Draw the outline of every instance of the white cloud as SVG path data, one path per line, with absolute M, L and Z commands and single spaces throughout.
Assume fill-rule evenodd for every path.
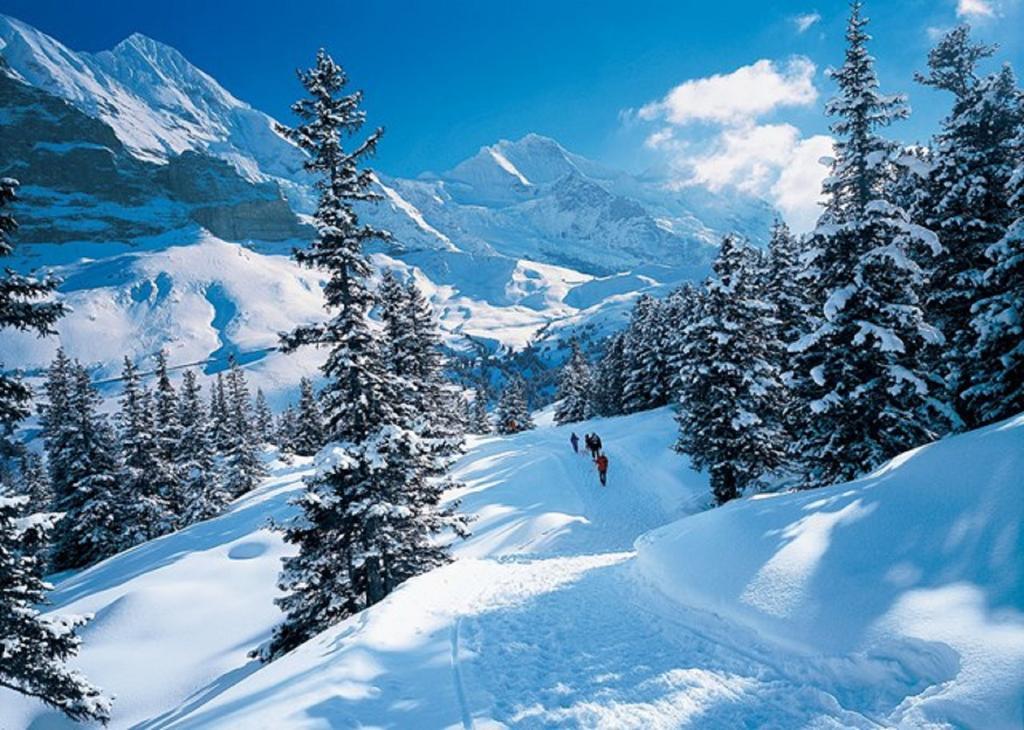
M 770 198 L 793 229 L 798 232 L 810 230 L 814 225 L 821 211 L 822 196 L 820 190 L 828 169 L 821 161 L 823 157 L 830 157 L 833 153 L 833 141 L 828 135 L 816 135 L 798 141 L 789 158 L 769 192 Z
M 766 191 L 780 168 L 785 164 L 799 140 L 799 130 L 790 124 L 772 124 L 768 125 L 756 125 L 727 129 L 721 132 L 712 148 L 707 152 L 689 160 L 693 173 L 693 182 L 702 183 L 714 190 L 729 185 L 756 194 Z
M 791 19 L 795 26 L 798 34 L 801 34 L 807 31 L 811 26 L 813 26 L 821 20 L 821 15 L 815 11 L 814 12 L 802 14 L 795 16 Z
M 673 89 L 660 101 L 649 103 L 640 109 L 637 116 L 642 120 L 651 121 L 662 118 L 673 124 L 680 125 L 690 122 L 736 123 L 765 114 L 783 106 L 808 106 L 816 101 L 818 93 L 813 81 L 816 67 L 807 57 L 795 57 L 780 65 L 770 60 L 763 59 L 727 74 L 686 81 Z
M 660 123 L 645 139 L 645 146 L 663 152 L 674 173 L 674 186 L 701 185 L 716 191 L 730 186 L 770 200 L 797 232 L 809 231 L 818 217 L 821 184 L 827 170 L 818 160 L 831 152 L 831 139 L 821 134 L 804 139 L 798 127 L 785 122 L 763 123 L 758 119 L 780 108 L 812 105 L 819 95 L 814 83 L 815 66 L 808 58 L 796 57 L 783 64 L 763 59 L 730 73 L 686 81 L 672 89 L 663 99 L 645 105 L 630 121 Z
M 957 0 L 956 14 L 960 17 L 995 17 L 995 12 L 992 3 L 987 0 Z

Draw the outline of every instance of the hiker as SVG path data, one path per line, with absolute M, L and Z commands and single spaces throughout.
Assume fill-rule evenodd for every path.
M 594 435 L 589 433 L 585 434 L 585 445 L 586 449 L 590 454 L 591 458 L 596 458 L 596 450 L 594 444 Z
M 574 453 L 578 453 L 579 438 L 575 432 L 571 432 L 570 442 L 573 449 Z
M 601 440 L 599 436 L 594 432 L 592 439 L 594 456 L 597 457 L 600 453 L 603 445 Z
M 603 454 L 598 455 L 595 461 L 598 471 L 600 482 L 602 486 L 606 486 L 606 481 L 608 465 L 608 459 L 606 455 L 602 453 Z

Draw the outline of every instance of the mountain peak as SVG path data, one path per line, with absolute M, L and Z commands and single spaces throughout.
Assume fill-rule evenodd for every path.
M 139 32 L 134 32 L 114 46 L 110 52 L 116 55 L 123 55 L 135 53 L 140 53 L 145 55 L 170 54 L 182 58 L 181 54 L 174 48 Z

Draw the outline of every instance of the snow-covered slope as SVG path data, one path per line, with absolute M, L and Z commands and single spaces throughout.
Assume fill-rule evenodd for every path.
M 309 464 L 272 462 L 273 478 L 223 516 L 141 546 L 60 582 L 54 595 L 57 611 L 95 611 L 77 666 L 117 695 L 113 726 L 157 728 L 324 727 L 817 727 L 1018 727 L 1020 718 L 1022 637 L 1021 456 L 1024 452 L 1024 417 L 907 453 L 867 480 L 811 492 L 743 500 L 730 507 L 697 514 L 705 505 L 707 485 L 670 447 L 676 434 L 671 412 L 665 410 L 577 424 L 577 431 L 599 431 L 611 460 L 609 487 L 600 488 L 588 460 L 570 451 L 567 427 L 545 427 L 513 437 L 476 439 L 456 469 L 464 510 L 477 515 L 473 538 L 456 546 L 456 563 L 407 582 L 383 603 L 325 632 L 269 666 L 249 661 L 245 653 L 265 639 L 279 615 L 271 603 L 280 557 L 289 550 L 263 526 L 267 517 L 284 518 Z M 26 699 L 0 692 L 0 727 L 68 727 L 60 717 Z
M 742 500 L 648 533 L 638 542 L 640 574 L 682 605 L 712 611 L 802 652 L 836 657 L 825 666 L 838 685 L 875 677 L 878 684 L 860 700 L 884 723 L 910 727 L 1020 728 L 1024 712 L 1024 414 L 990 427 L 947 439 L 904 453 L 863 479 L 825 489 Z

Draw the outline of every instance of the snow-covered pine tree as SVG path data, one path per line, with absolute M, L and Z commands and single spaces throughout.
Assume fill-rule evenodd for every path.
M 223 484 L 223 478 L 215 456 L 215 449 L 210 432 L 208 414 L 203 402 L 199 381 L 194 371 L 186 370 L 183 374 L 178 405 L 178 419 L 180 427 L 180 441 L 177 449 L 179 470 L 183 483 L 183 491 L 187 496 L 187 504 L 180 524 L 185 525 L 212 517 L 222 512 L 232 497 Z
M 487 394 L 485 389 L 481 385 L 475 389 L 475 396 L 471 405 L 471 412 L 470 431 L 475 434 L 482 435 L 490 434 L 493 429 L 487 409 Z
M 165 351 L 161 350 L 157 353 L 155 370 L 156 384 L 153 396 L 153 434 L 159 469 L 156 485 L 172 520 L 172 525 L 176 527 L 184 524 L 184 516 L 188 509 L 189 495 L 185 492 L 182 475 L 179 466 L 182 458 L 178 452 L 181 441 L 181 428 L 179 420 L 179 404 L 177 394 L 170 379 Z
M 764 300 L 759 280 L 759 255 L 735 235 L 724 238 L 703 298 L 699 317 L 686 328 L 681 360 L 678 450 L 689 455 L 694 467 L 709 472 L 712 490 L 719 505 L 739 496 L 745 488 L 758 484 L 765 475 L 778 468 L 783 462 L 786 434 L 778 418 L 778 402 L 784 391 L 780 370 L 773 357 L 778 348 L 773 306 Z
M 323 447 L 326 442 L 322 413 L 311 379 L 304 377 L 300 379 L 300 396 L 297 414 L 293 413 L 295 420 L 290 438 L 290 448 L 293 453 L 304 456 L 313 456 Z
M 669 384 L 671 379 L 666 360 L 668 350 L 666 340 L 666 325 L 663 308 L 660 303 L 648 294 L 644 294 L 637 301 L 632 312 L 631 321 L 624 340 L 624 357 L 626 369 L 623 382 L 623 405 L 625 413 L 632 413 L 665 405 L 668 401 Z
M 929 54 L 929 74 L 918 76 L 919 82 L 953 94 L 953 107 L 935 141 L 934 165 L 915 217 L 938 234 L 944 253 L 935 258 L 928 291 L 927 310 L 945 337 L 945 344 L 937 354 L 938 363 L 947 384 L 950 400 L 968 428 L 979 424 L 981 415 L 964 401 L 964 391 L 983 382 L 989 363 L 974 357 L 975 330 L 972 326 L 972 304 L 987 294 L 985 272 L 991 262 L 986 253 L 1003 238 L 1015 217 L 1009 202 L 1008 186 L 1014 169 L 1014 139 L 1024 121 L 1024 102 L 1012 70 L 1008 65 L 988 77 L 978 78 L 977 62 L 993 54 L 994 47 L 972 42 L 968 26 L 960 26 L 947 33 Z
M 497 432 L 503 434 L 513 434 L 534 428 L 525 393 L 525 383 L 522 377 L 517 374 L 509 378 L 503 390 L 496 409 Z
M 775 422 L 782 424 L 791 433 L 798 432 L 803 414 L 791 391 L 794 380 L 795 361 L 789 349 L 810 327 L 815 300 L 816 283 L 807 280 L 802 245 L 782 220 L 778 218 L 773 226 L 768 249 L 761 257 L 759 272 L 760 286 L 765 302 L 771 305 L 774 314 L 761 323 L 761 327 L 772 328 L 768 341 L 770 345 L 768 356 L 779 372 L 785 387 L 773 401 L 778 410 L 774 417 Z
M 223 454 L 229 449 L 231 441 L 230 417 L 223 372 L 218 372 L 214 383 L 211 388 L 209 408 L 209 424 L 211 441 L 218 452 Z
M 66 311 L 61 303 L 49 300 L 60 282 L 50 277 L 41 279 L 17 273 L 7 267 L 0 270 L 0 329 L 12 329 L 35 332 L 40 336 L 55 334 L 54 325 Z M 30 414 L 31 389 L 15 375 L 7 374 L 0 361 L 0 459 L 15 454 L 14 431 L 18 423 Z M 14 251 L 10 238 L 17 229 L 16 219 L 5 209 L 16 200 L 17 181 L 10 178 L 0 178 L 0 258 L 8 256 Z
M 983 425 L 1024 411 L 1024 125 L 1021 125 L 1013 146 L 1011 159 L 1015 161 L 1015 171 L 1009 182 L 1009 203 L 1015 219 L 1001 239 L 986 250 L 989 264 L 983 275 L 982 284 L 986 293 L 972 308 L 972 326 L 976 336 L 969 357 L 975 364 L 963 396 L 976 422 Z
M 460 388 L 447 380 L 444 373 L 446 361 L 441 348 L 442 342 L 438 323 L 432 306 L 411 278 L 405 285 L 405 299 L 412 336 L 406 343 L 407 351 L 406 357 L 412 368 L 409 372 L 415 383 L 411 404 L 420 421 L 417 430 L 423 438 L 428 439 L 432 445 L 442 473 L 452 459 L 463 450 L 465 434 L 465 424 L 462 418 L 464 403 Z M 397 349 L 392 342 L 389 349 Z
M 681 380 L 684 372 L 685 358 L 684 349 L 686 345 L 685 333 L 690 325 L 699 320 L 702 312 L 704 289 L 688 281 L 671 292 L 664 302 L 666 327 L 665 346 L 666 350 L 665 359 L 669 374 L 669 391 L 671 400 L 678 401 L 683 384 Z M 614 373 L 609 373 L 611 379 L 616 377 Z
M 364 121 L 360 92 L 342 95 L 348 80 L 343 70 L 321 49 L 315 67 L 299 75 L 309 96 L 292 106 L 302 125 L 280 131 L 310 154 L 305 168 L 318 177 L 317 237 L 308 249 L 295 254 L 300 263 L 322 270 L 329 276 L 323 291 L 331 318 L 322 324 L 302 326 L 281 338 L 285 352 L 309 344 L 330 349 L 322 370 L 326 381 L 321 398 L 328 436 L 334 442 L 320 452 L 317 474 L 308 480 L 306 493 L 296 501 L 302 513 L 288 524 L 284 540 L 299 547 L 298 554 L 285 560 L 279 585 L 286 595 L 277 602 L 287 615 L 261 655 L 271 659 L 358 610 L 378 602 L 406 578 L 448 561 L 447 550 L 432 538 L 447 528 L 464 535 L 464 521 L 439 503 L 444 482 L 427 478 L 434 471 L 435 455 L 410 425 L 416 418 L 398 380 L 386 369 L 385 351 L 367 320 L 373 300 L 366 284 L 371 268 L 362 250 L 364 243 L 390 237 L 384 232 L 359 222 L 353 203 L 377 200 L 371 171 L 361 167 L 363 158 L 372 153 L 380 136 L 379 129 L 347 152 L 342 137 L 358 135 Z
M 606 417 L 623 414 L 624 410 L 622 398 L 625 368 L 625 332 L 617 332 L 608 337 L 605 346 L 605 350 L 594 371 L 592 390 L 592 408 L 595 414 Z
M 925 322 L 920 303 L 923 275 L 913 256 L 926 248 L 938 253 L 934 234 L 911 223 L 904 211 L 885 198 L 893 154 L 898 148 L 876 131 L 907 114 L 902 97 L 880 94 L 859 1 L 853 3 L 846 36 L 848 43 L 844 65 L 830 73 L 839 90 L 825 108 L 836 119 L 832 125 L 836 156 L 823 187 L 828 204 L 810 240 L 808 261 L 822 297 L 804 335 L 789 348 L 794 355 L 794 395 L 803 408 L 794 458 L 808 487 L 849 480 L 902 451 L 931 439 L 938 433 L 926 368 L 922 364 L 924 348 L 941 340 L 941 334 Z
M 775 307 L 775 318 L 779 324 L 778 338 L 787 345 L 796 341 L 807 328 L 807 323 L 814 301 L 808 294 L 808 282 L 804 281 L 803 249 L 798 238 L 794 236 L 784 221 L 777 218 L 772 228 L 764 269 L 764 297 Z M 783 371 L 790 370 L 788 362 L 780 362 Z
M 50 481 L 55 500 L 59 501 L 70 492 L 71 488 L 67 474 L 69 465 L 64 462 L 64 445 L 71 432 L 65 427 L 68 414 L 72 376 L 72 364 L 62 348 L 58 348 L 54 359 L 48 369 L 45 385 L 45 401 L 39 405 L 40 422 Z
M 289 453 L 296 453 L 295 448 L 295 439 L 298 429 L 298 417 L 294 406 L 288 405 L 279 415 L 275 426 L 277 443 L 283 450 Z
M 46 592 L 51 588 L 43 579 L 43 567 L 38 556 L 38 546 L 46 541 L 47 522 L 36 519 L 25 521 L 20 517 L 28 497 L 0 497 L 0 686 L 38 699 L 64 713 L 73 720 L 106 722 L 110 718 L 111 702 L 80 673 L 66 667 L 66 661 L 77 654 L 81 639 L 74 633 L 92 617 L 86 616 L 43 616 L 39 608 L 47 603 Z
M 353 204 L 379 200 L 380 195 L 372 189 L 372 170 L 360 167 L 364 158 L 372 156 L 383 130 L 376 129 L 350 152 L 343 148 L 343 136 L 358 134 L 365 121 L 361 92 L 341 95 L 349 80 L 343 69 L 321 48 L 314 68 L 299 73 L 300 80 L 310 96 L 293 104 L 292 109 L 302 122 L 297 128 L 279 127 L 279 131 L 310 155 L 304 167 L 318 178 L 315 185 L 320 197 L 314 218 L 318 236 L 308 248 L 294 252 L 296 260 L 302 265 L 328 272 L 331 277 L 324 289 L 326 304 L 335 314 L 327 322 L 301 326 L 282 337 L 282 349 L 287 353 L 307 344 L 331 349 L 323 368 L 327 380 L 320 396 L 329 439 L 364 439 L 379 421 L 380 393 L 384 376 L 380 353 L 370 329 L 367 314 L 374 301 L 366 283 L 372 269 L 361 247 L 372 241 L 389 239 L 391 235 L 359 221 Z
M 136 367 L 126 355 L 121 377 L 123 383 L 118 418 L 118 440 L 120 445 L 122 470 L 120 483 L 126 496 L 125 516 L 122 528 L 126 546 L 134 545 L 156 537 L 171 530 L 175 521 L 168 509 L 165 497 L 160 488 L 164 470 L 155 438 L 151 392 L 141 383 Z
M 267 475 L 266 468 L 261 457 L 262 448 L 261 439 L 254 433 L 253 422 L 252 405 L 247 383 L 243 370 L 233 356 L 229 358 L 230 366 L 228 375 L 225 381 L 227 432 L 224 454 L 224 487 L 233 498 L 252 490 L 260 480 Z
M 19 460 L 18 493 L 29 498 L 28 507 L 32 513 L 52 512 L 54 505 L 54 497 L 48 474 L 42 456 L 34 451 L 26 450 Z
M 126 522 L 134 516 L 134 495 L 121 484 L 113 432 L 105 416 L 98 411 L 102 398 L 91 383 L 88 371 L 76 361 L 70 365 L 71 382 L 67 412 L 62 421 L 63 436 L 52 440 L 62 443 L 59 459 L 68 466 L 65 476 L 67 489 L 58 499 L 54 507 L 65 515 L 55 525 L 53 564 L 57 571 L 90 565 L 129 547 L 139 540 L 125 537 Z
M 592 386 L 590 367 L 580 348 L 578 341 L 574 338 L 570 343 L 571 352 L 562 370 L 557 396 L 560 401 L 555 411 L 555 421 L 560 424 L 582 421 L 592 416 L 591 406 Z
M 254 434 L 263 444 L 274 444 L 276 440 L 273 415 L 265 395 L 261 388 L 258 388 L 253 409 L 253 428 Z

